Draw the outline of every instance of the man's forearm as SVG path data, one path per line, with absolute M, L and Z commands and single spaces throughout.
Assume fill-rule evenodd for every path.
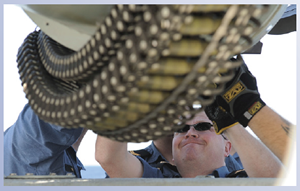
M 111 178 L 135 178 L 142 177 L 143 173 L 142 163 L 134 156 L 130 154 L 127 150 L 127 142 L 122 142 L 114 141 L 110 139 L 97 135 L 96 147 L 95 156 L 96 160 L 103 168 Z
M 253 136 L 239 124 L 238 124 L 230 128 L 225 131 L 225 134 L 232 143 L 234 148 L 235 148 L 240 157 L 244 167 L 249 177 L 277 177 L 279 174 L 283 166 L 279 159 L 263 144 Z
M 269 149 L 283 162 L 285 159 L 289 150 L 289 145 L 293 136 L 293 130 L 295 126 L 288 122 L 267 106 L 265 106 L 252 118 L 248 125 L 251 129 Z

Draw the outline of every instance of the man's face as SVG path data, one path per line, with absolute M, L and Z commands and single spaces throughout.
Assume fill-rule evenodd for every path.
M 213 127 L 208 130 L 202 131 L 198 131 L 192 126 L 190 128 L 187 132 L 178 133 L 174 133 L 173 145 L 172 150 L 173 148 L 173 155 L 174 163 L 178 166 L 182 162 L 194 161 L 203 162 L 209 162 L 211 163 L 223 161 L 224 163 L 224 158 L 227 154 L 228 150 L 228 141 L 224 140 L 222 136 L 216 134 Z M 186 123 L 187 125 L 193 125 L 199 123 L 203 122 L 207 122 L 212 123 L 208 118 L 204 112 L 200 112 L 191 120 Z

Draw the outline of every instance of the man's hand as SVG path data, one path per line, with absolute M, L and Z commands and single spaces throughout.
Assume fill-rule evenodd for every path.
M 256 79 L 251 73 L 244 62 L 237 70 L 234 78 L 226 84 L 224 92 L 220 95 L 216 97 L 217 104 L 223 108 L 236 120 L 245 127 L 247 127 L 248 123 L 257 112 L 265 106 L 265 103 L 261 100 L 256 83 Z
M 220 105 L 219 107 L 216 101 L 214 103 L 210 105 L 205 108 L 205 112 L 208 117 L 213 123 L 213 124 L 216 134 L 220 134 L 227 129 L 237 124 L 238 122 L 234 119 L 233 119 L 229 113 L 224 110 Z

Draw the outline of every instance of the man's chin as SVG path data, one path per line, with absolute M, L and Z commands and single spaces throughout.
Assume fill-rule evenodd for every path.
M 199 154 L 202 153 L 202 149 L 199 149 L 199 145 L 201 148 L 201 145 L 195 144 L 188 144 L 184 146 L 185 148 L 184 147 L 184 152 L 185 160 L 195 160 L 199 158 Z

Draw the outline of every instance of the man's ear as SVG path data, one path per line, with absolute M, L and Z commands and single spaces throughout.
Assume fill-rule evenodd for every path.
M 226 157 L 229 156 L 231 148 L 231 142 L 228 140 L 226 140 L 225 143 L 225 153 Z

